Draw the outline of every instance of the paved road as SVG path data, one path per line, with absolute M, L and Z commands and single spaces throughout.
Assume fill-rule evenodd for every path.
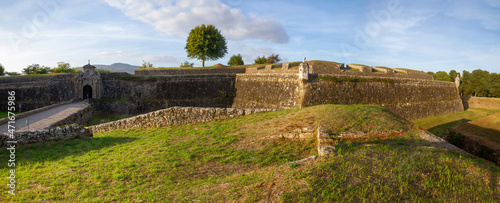
M 29 119 L 29 131 L 42 129 L 48 127 L 62 119 L 63 119 L 72 114 L 77 112 L 85 107 L 83 102 L 77 102 L 73 103 L 64 105 L 57 107 L 26 117 L 20 119 L 16 119 L 15 128 L 17 132 L 28 131 L 28 127 L 25 121 Z M 0 125 L 0 133 L 7 132 L 8 128 L 7 124 L 3 124 L 5 125 Z

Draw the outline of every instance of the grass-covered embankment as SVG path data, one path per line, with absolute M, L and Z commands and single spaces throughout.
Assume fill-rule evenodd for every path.
M 443 137 L 446 130 L 454 126 L 458 125 L 484 117 L 491 115 L 495 113 L 500 112 L 500 109 L 488 109 L 474 108 L 470 108 L 465 111 L 456 113 L 425 118 L 423 119 L 413 120 L 412 122 L 435 135 L 441 137 Z

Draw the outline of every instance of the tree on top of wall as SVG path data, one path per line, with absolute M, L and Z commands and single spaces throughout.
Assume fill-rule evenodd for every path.
M 6 75 L 5 74 L 5 70 L 2 64 L 0 64 L 0 76 Z
M 51 70 L 56 73 L 74 73 L 75 71 L 75 69 L 71 68 L 70 64 L 68 63 L 62 62 L 58 62 L 58 66 Z
M 231 66 L 244 65 L 244 62 L 241 55 L 239 54 L 231 56 L 230 61 L 229 59 L 228 65 Z
M 38 64 L 31 64 L 33 65 L 29 65 L 27 68 L 23 69 L 23 73 L 30 75 L 31 74 L 45 74 L 49 73 L 50 69 L 49 67 L 41 66 Z
M 435 80 L 444 81 L 449 81 L 449 82 L 453 81 L 450 75 L 444 71 L 440 71 L 436 72 L 436 75 Z
M 223 57 L 227 52 L 227 43 L 224 36 L 220 32 L 215 26 L 211 25 L 205 25 L 203 24 L 192 29 L 189 34 L 185 48 L 188 55 L 187 56 L 195 59 L 202 60 L 202 67 L 204 67 L 206 60 L 216 60 Z

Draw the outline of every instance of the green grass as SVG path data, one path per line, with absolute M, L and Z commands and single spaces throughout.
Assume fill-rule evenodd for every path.
M 93 116 L 87 123 L 86 125 L 88 126 L 97 125 L 103 123 L 119 120 L 124 118 L 128 118 L 125 116 Z
M 9 117 L 8 116 L 8 112 L 6 112 L 0 111 L 0 119 L 3 118 Z
M 470 121 L 479 119 L 480 118 L 485 117 L 500 111 L 500 110 L 492 109 L 469 108 L 465 111 L 451 114 L 443 115 L 432 117 L 422 119 L 414 120 L 412 122 L 428 131 L 437 136 L 442 137 L 448 128 L 465 123 Z
M 73 202 L 223 202 L 288 201 L 321 202 L 336 201 L 399 201 L 403 200 L 444 201 L 455 198 L 483 202 L 499 201 L 499 169 L 480 160 L 433 148 L 414 134 L 408 122 L 400 120 L 390 112 L 376 106 L 348 105 L 326 105 L 306 108 L 264 113 L 220 121 L 198 124 L 145 129 L 121 130 L 95 134 L 93 139 L 77 139 L 23 147 L 16 150 L 16 195 L 0 195 L 0 202 L 27 202 L 40 201 Z M 338 142 L 336 155 L 300 164 L 282 165 L 289 162 L 299 160 L 316 154 L 316 140 L 293 140 L 264 138 L 267 136 L 313 125 L 319 122 L 329 124 L 331 132 L 382 129 L 402 129 L 410 132 L 400 137 Z M 1 164 L 0 171 L 5 178 L 9 174 L 7 164 Z M 8 160 L 7 150 L 1 150 L 0 160 Z M 8 179 L 4 178 L 0 183 L 5 185 Z
M 338 146 L 339 154 L 327 159 L 321 159 L 314 164 L 302 166 L 295 170 L 289 170 L 290 178 L 303 182 L 304 186 L 298 187 L 282 195 L 282 200 L 293 202 L 403 202 L 409 201 L 422 202 L 467 202 L 471 201 L 484 202 L 498 202 L 500 198 L 499 193 L 500 171 L 499 167 L 488 164 L 475 158 L 448 152 L 444 152 L 440 149 L 430 148 L 415 135 L 382 140 L 376 139 L 344 143 Z

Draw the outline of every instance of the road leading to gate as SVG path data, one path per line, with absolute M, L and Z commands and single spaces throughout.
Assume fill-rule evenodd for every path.
M 29 129 L 30 131 L 43 129 L 49 127 L 53 124 L 71 115 L 84 108 L 85 108 L 83 101 L 81 102 L 77 102 L 60 106 L 19 119 L 16 118 L 14 125 L 16 132 L 28 131 L 28 126 L 26 125 L 26 121 L 29 120 Z M 0 133 L 4 133 L 8 131 L 8 126 L 8 124 L 0 125 Z

